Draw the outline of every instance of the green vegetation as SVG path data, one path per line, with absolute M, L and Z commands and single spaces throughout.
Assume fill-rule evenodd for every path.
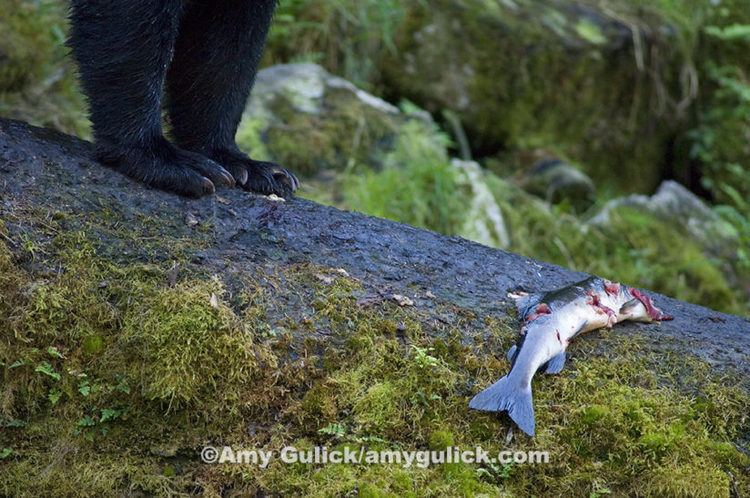
M 581 3 L 579 9 L 555 0 L 499 2 L 442 0 L 431 2 L 412 0 L 382 3 L 387 16 L 367 2 L 301 0 L 282 8 L 286 26 L 295 25 L 295 42 L 284 45 L 288 30 L 282 27 L 277 42 L 270 45 L 269 61 L 289 60 L 289 46 L 298 58 L 320 62 L 332 71 L 391 98 L 409 98 L 435 113 L 447 108 L 459 113 L 476 148 L 489 156 L 500 150 L 504 160 L 514 160 L 517 152 L 540 149 L 580 160 L 598 183 L 607 182 L 629 191 L 654 188 L 667 143 L 680 128 L 685 109 L 696 100 L 695 89 L 690 85 L 702 22 L 707 15 L 707 3 L 689 0 L 653 2 L 628 0 Z M 361 60 L 376 65 L 377 71 L 345 71 Z
M 284 286 L 244 278 L 229 291 L 222 282 L 203 274 L 181 255 L 191 241 L 167 238 L 151 248 L 160 258 L 132 255 L 115 263 L 98 255 L 97 242 L 85 235 L 110 226 L 110 220 L 90 219 L 78 230 L 61 230 L 57 220 L 39 227 L 59 234 L 43 241 L 29 238 L 24 249 L 3 230 L 3 239 L 19 249 L 11 253 L 5 241 L 0 246 L 0 287 L 5 298 L 0 316 L 0 367 L 2 371 L 0 418 L 4 433 L 0 463 L 0 495 L 113 496 L 126 492 L 162 495 L 200 491 L 212 497 L 224 492 L 332 495 L 398 496 L 585 494 L 603 493 L 672 496 L 727 496 L 731 484 L 746 494 L 750 484 L 743 470 L 750 460 L 731 443 L 748 430 L 747 393 L 736 379 L 719 376 L 699 360 L 658 355 L 610 331 L 603 334 L 602 353 L 574 349 L 574 357 L 563 376 L 540 376 L 535 385 L 539 435 L 532 441 L 518 434 L 507 444 L 508 419 L 467 411 L 467 399 L 509 366 L 501 353 L 514 341 L 514 324 L 438 303 L 443 320 L 435 322 L 430 312 L 385 301 L 362 304 L 355 298 L 367 285 L 330 269 L 293 264 L 262 280 L 283 280 Z M 206 465 L 199 463 L 199 450 L 207 443 L 280 451 L 282 446 L 418 450 L 481 446 L 489 451 L 538 449 L 551 452 L 551 463 L 537 466 L 451 464 L 422 468 L 396 465 L 348 466 L 284 465 L 276 458 L 265 471 L 252 466 Z M 274 316 L 273 305 L 292 296 L 303 301 L 304 316 Z M 59 271 L 25 271 L 23 262 L 31 258 L 40 269 L 55 261 Z M 176 281 L 168 277 L 171 258 L 184 268 Z M 125 233 L 109 244 L 129 244 Z
M 64 45 L 66 27 L 64 3 L 56 0 L 3 0 L 0 16 L 0 83 L 0 115 L 25 120 L 37 125 L 51 127 L 85 136 L 89 133 L 83 107 L 84 101 L 77 87 L 72 62 L 67 60 Z
M 515 336 L 515 323 L 437 302 L 431 312 L 386 301 L 360 302 L 368 285 L 329 269 L 297 264 L 223 283 L 191 260 L 210 240 L 209 227 L 198 225 L 189 238 L 161 219 L 124 223 L 115 205 L 101 199 L 96 214 L 24 212 L 28 231 L 0 233 L 0 496 L 67 496 L 285 494 L 388 496 L 556 495 L 722 496 L 750 494 L 749 457 L 735 445 L 749 435 L 747 380 L 717 373 L 700 360 L 655 353 L 634 338 L 603 331 L 599 341 L 571 346 L 572 358 L 562 376 L 538 376 L 534 389 L 539 433 L 532 441 L 515 432 L 508 442 L 509 419 L 467 411 L 467 400 L 509 367 L 503 355 Z M 278 160 L 306 177 L 303 196 L 453 235 L 463 234 L 477 195 L 454 164 L 462 125 L 484 172 L 480 179 L 504 217 L 512 251 L 647 288 L 724 311 L 750 315 L 750 176 L 746 162 L 750 148 L 750 8 L 744 0 L 608 0 L 579 3 L 589 15 L 575 14 L 566 2 L 455 0 L 420 1 L 293 0 L 281 3 L 265 63 L 312 61 L 401 106 L 402 113 L 383 114 L 343 89 L 323 96 L 320 114 L 304 113 L 282 98 L 267 103 L 276 123 L 261 114 L 247 118 L 238 140 L 258 158 Z M 88 136 L 82 101 L 62 44 L 66 28 L 63 3 L 56 0 L 6 0 L 0 18 L 0 114 Z M 541 466 L 452 464 L 432 467 L 271 465 L 266 471 L 249 466 L 206 466 L 198 458 L 205 444 L 278 450 L 284 446 L 422 450 L 448 447 L 550 451 L 551 463 Z M 718 228 L 732 243 L 715 251 L 683 225 L 631 206 L 612 209 L 606 225 L 589 222 L 609 200 L 630 192 L 650 193 L 666 175 L 693 184 L 725 223 Z M 538 158 L 562 157 L 589 175 L 599 189 L 593 205 L 583 210 L 568 199 L 554 205 L 519 188 L 519 178 Z M 450 110 L 459 122 L 432 123 L 419 108 L 442 120 Z M 299 313 L 290 316 L 273 304 L 294 301 Z
M 343 202 L 359 211 L 385 218 L 395 219 L 416 226 L 429 228 L 445 234 L 454 235 L 459 233 L 470 199 L 467 192 L 463 195 L 459 186 L 460 178 L 457 170 L 451 164 L 447 152 L 447 137 L 425 127 L 423 123 L 412 121 L 403 127 L 394 150 L 386 155 L 381 171 L 361 170 L 344 175 L 342 190 Z
M 681 226 L 658 219 L 651 215 L 628 208 L 621 208 L 613 212 L 607 226 L 582 225 L 577 217 L 557 207 L 551 209 L 506 184 L 495 180 L 507 211 L 513 235 L 513 250 L 520 253 L 538 255 L 541 259 L 604 276 L 615 280 L 632 283 L 689 301 L 701 303 L 713 308 L 738 313 L 749 312 L 739 293 L 733 291 L 722 271 L 722 262 L 706 257 L 701 247 L 690 239 Z
M 395 35 L 405 16 L 410 3 L 398 0 L 292 0 L 281 3 L 268 44 L 268 63 L 295 62 L 313 62 L 324 65 L 332 72 L 368 89 L 377 80 L 379 71 L 378 62 L 384 51 L 396 52 Z
M 722 56 L 715 60 L 709 59 L 705 64 L 712 90 L 709 100 L 699 115 L 699 125 L 689 134 L 692 141 L 691 156 L 707 168 L 703 180 L 704 185 L 715 197 L 718 204 L 717 211 L 738 230 L 740 242 L 736 257 L 739 274 L 746 279 L 750 276 L 750 204 L 750 178 L 747 167 L 748 147 L 747 138 L 750 132 L 750 87 L 743 55 L 750 46 L 750 11 L 738 19 L 730 9 L 733 4 L 729 4 L 722 10 L 716 26 L 712 25 L 706 26 L 705 32 L 711 43 L 710 47 Z
M 706 2 L 693 0 L 617 0 L 582 4 L 583 16 L 559 2 L 406 1 L 297 0 L 281 4 L 265 62 L 312 61 L 396 102 L 408 98 L 430 111 L 452 110 L 466 128 L 471 145 L 481 154 L 487 181 L 511 231 L 509 249 L 577 269 L 599 273 L 722 310 L 746 314 L 750 276 L 750 185 L 747 169 L 750 99 L 746 54 L 750 44 L 750 9 L 741 1 Z M 270 124 L 259 115 L 246 120 L 238 140 L 258 157 L 279 161 L 301 174 L 312 176 L 331 170 L 338 171 L 333 182 L 308 180 L 303 194 L 319 201 L 455 235 L 474 236 L 468 216 L 483 216 L 470 206 L 475 195 L 449 161 L 455 147 L 443 133 L 418 119 L 403 117 L 376 112 L 344 90 L 324 96 L 324 114 L 301 113 L 289 102 L 279 98 L 268 105 L 278 123 Z M 13 4 L 0 20 L 5 37 L 0 43 L 0 113 L 87 136 L 82 105 L 62 43 L 66 26 L 61 3 L 54 1 L 7 0 Z M 737 241 L 726 251 L 709 251 L 686 235 L 682 227 L 643 213 L 617 213 L 611 227 L 589 227 L 585 222 L 606 200 L 624 191 L 651 192 L 665 172 L 687 181 L 700 169 L 702 185 Z M 592 177 L 600 194 L 588 212 L 574 213 L 569 204 L 546 206 L 508 186 L 539 155 L 567 158 Z M 485 243 L 499 243 L 503 238 L 481 237 Z

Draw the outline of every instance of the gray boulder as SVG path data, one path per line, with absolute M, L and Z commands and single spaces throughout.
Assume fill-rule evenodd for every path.
M 430 119 L 423 114 L 407 115 L 394 106 L 356 87 L 350 82 L 332 75 L 316 64 L 301 63 L 274 66 L 260 71 L 237 136 L 238 144 L 259 159 L 274 160 L 303 175 L 311 175 L 327 169 L 344 169 L 354 163 L 378 166 L 383 154 L 392 149 L 400 126 L 409 119 Z
M 708 253 L 718 257 L 733 257 L 738 241 L 738 235 L 735 229 L 727 223 L 703 201 L 679 183 L 670 180 L 662 183 L 654 195 L 650 196 L 642 195 L 633 195 L 611 201 L 606 204 L 598 214 L 587 222 L 591 225 L 605 226 L 610 224 L 611 215 L 615 210 L 625 207 L 639 210 L 650 214 L 663 221 L 671 223 L 682 228 L 684 232 L 701 245 Z
M 559 159 L 546 159 L 538 162 L 527 172 L 523 175 L 520 182 L 522 187 L 529 192 L 553 204 L 557 204 L 567 200 L 577 211 L 583 211 L 594 202 L 596 190 L 593 181 L 584 173 L 575 167 Z

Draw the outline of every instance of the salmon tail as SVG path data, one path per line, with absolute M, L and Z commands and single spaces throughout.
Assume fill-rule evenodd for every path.
M 507 411 L 510 417 L 522 431 L 531 436 L 535 434 L 535 419 L 532 398 L 531 386 L 522 386 L 505 376 L 477 395 L 470 401 L 469 407 L 476 410 L 498 412 Z

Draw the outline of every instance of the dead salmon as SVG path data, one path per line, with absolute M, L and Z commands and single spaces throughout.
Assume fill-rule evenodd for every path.
M 566 349 L 570 341 L 580 334 L 602 328 L 610 328 L 619 322 L 630 320 L 647 323 L 673 319 L 656 308 L 649 297 L 637 289 L 595 277 L 590 277 L 580 282 L 550 292 L 528 295 L 516 300 L 522 325 L 518 343 L 510 348 L 507 355 L 512 365 L 508 374 L 474 397 L 468 405 L 472 409 L 497 412 L 506 411 L 519 428 L 533 437 L 535 431 L 535 420 L 532 398 L 531 383 L 534 375 L 539 369 L 551 374 L 559 373 L 563 369 L 566 359 Z

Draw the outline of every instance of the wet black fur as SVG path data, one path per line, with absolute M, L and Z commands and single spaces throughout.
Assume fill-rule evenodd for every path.
M 298 184 L 295 176 L 273 163 L 254 161 L 238 150 L 234 138 L 254 80 L 277 0 L 72 0 L 70 47 L 78 63 L 82 85 L 88 98 L 98 159 L 121 172 L 155 187 L 190 196 L 200 196 L 214 191 L 214 185 L 240 185 L 255 192 L 290 196 Z M 171 142 L 165 138 L 161 119 L 163 107 L 167 112 Z

